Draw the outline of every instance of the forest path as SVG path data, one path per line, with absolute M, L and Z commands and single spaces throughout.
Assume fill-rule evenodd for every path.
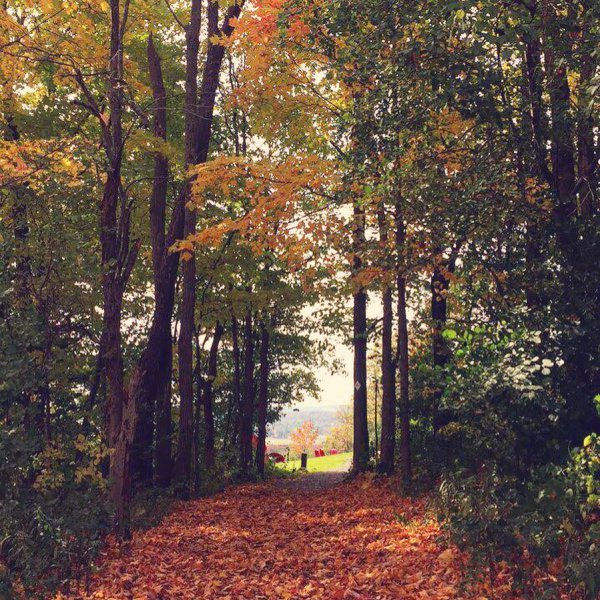
M 347 476 L 351 465 L 351 461 L 348 462 L 336 468 L 325 471 L 319 471 L 307 473 L 296 477 L 278 479 L 273 482 L 274 486 L 280 489 L 314 492 L 331 488 L 343 482 Z
M 325 599 L 376 600 L 474 598 L 493 597 L 482 586 L 467 591 L 461 586 L 467 560 L 457 550 L 445 547 L 439 540 L 440 527 L 426 508 L 426 500 L 403 498 L 396 493 L 396 482 L 365 476 L 324 488 L 287 488 L 277 481 L 232 487 L 213 497 L 178 503 L 171 514 L 154 528 L 135 532 L 132 541 L 119 546 L 111 540 L 99 562 L 98 572 L 92 576 L 88 592 L 71 593 L 68 598 L 149 600 L 194 599 L 262 600 Z M 511 597 L 502 593 L 509 576 L 502 573 L 494 590 L 494 599 Z

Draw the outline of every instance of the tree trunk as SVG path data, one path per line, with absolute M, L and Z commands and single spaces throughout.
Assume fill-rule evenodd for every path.
M 150 222 L 155 302 L 150 337 L 144 353 L 150 355 L 141 359 L 137 367 L 145 375 L 139 380 L 144 386 L 143 392 L 130 388 L 130 395 L 137 400 L 137 419 L 134 445 L 133 470 L 140 482 L 150 482 L 153 476 L 153 465 L 152 454 L 155 414 L 156 418 L 156 440 L 154 456 L 156 467 L 156 483 L 160 486 L 168 486 L 170 477 L 171 449 L 171 408 L 170 403 L 172 360 L 171 335 L 171 316 L 173 304 L 173 295 L 170 291 L 170 277 L 167 271 L 176 267 L 178 261 L 166 258 L 165 236 L 167 187 L 169 170 L 168 159 L 158 151 L 154 157 L 153 185 L 150 203 Z M 148 38 L 147 51 L 150 77 L 153 93 L 153 133 L 158 138 L 166 140 L 167 126 L 167 115 L 166 96 L 160 59 L 155 47 L 152 34 Z M 159 335 L 153 339 L 152 331 L 159 329 Z M 165 308 L 159 313 L 158 307 L 164 304 Z
M 439 371 L 446 366 L 449 356 L 449 349 L 443 335 L 447 317 L 447 295 L 449 287 L 449 281 L 446 275 L 441 253 L 437 251 L 435 259 L 431 279 L 431 337 L 433 366 Z M 433 430 L 435 435 L 440 427 L 439 410 L 439 404 L 443 391 L 442 386 L 438 385 L 433 395 L 432 414 Z
M 258 475 L 264 477 L 265 467 L 266 439 L 268 400 L 269 360 L 269 332 L 264 322 L 261 319 L 260 328 L 260 334 L 261 338 L 260 345 L 260 377 L 257 412 L 258 422 L 258 442 L 256 452 L 256 466 Z
M 232 324 L 231 328 L 232 334 L 232 348 L 233 370 L 232 393 L 232 409 L 236 417 L 233 420 L 231 447 L 235 449 L 237 439 L 242 427 L 241 423 L 243 410 L 242 404 L 241 385 L 241 366 L 239 340 L 239 326 L 237 318 L 232 313 Z
M 207 32 L 208 42 L 200 92 L 197 91 L 198 59 L 201 6 L 200 0 L 192 0 L 190 24 L 187 28 L 185 102 L 185 156 L 186 166 L 203 163 L 207 160 L 212 131 L 215 100 L 225 48 L 222 44 L 214 43 L 214 36 L 230 36 L 233 31 L 232 20 L 239 16 L 243 3 L 236 3 L 228 8 L 222 26 L 218 24 L 219 3 L 208 0 L 207 11 Z M 185 415 L 185 420 L 180 420 L 180 435 L 175 470 L 178 478 L 189 483 L 190 478 L 193 425 L 193 356 L 192 346 L 196 280 L 194 258 L 183 262 L 183 296 L 180 337 L 178 345 L 179 359 L 179 382 L 181 403 L 180 414 Z M 187 209 L 187 202 L 190 198 L 190 185 L 186 185 L 182 193 L 185 214 L 184 237 L 194 234 L 196 222 L 195 211 Z
M 548 76 L 550 103 L 552 146 L 552 183 L 555 199 L 553 214 L 556 227 L 558 243 L 569 259 L 575 250 L 576 240 L 571 222 L 577 211 L 575 192 L 576 187 L 575 168 L 575 155 L 573 143 L 573 124 L 570 112 L 570 90 L 566 68 L 562 61 L 555 59 L 554 42 L 571 46 L 571 42 L 565 39 L 557 40 L 558 37 L 564 36 L 564 32 L 556 31 L 557 16 L 553 7 L 545 0 L 542 4 L 542 20 L 544 31 L 544 61 Z
M 203 403 L 204 411 L 204 461 L 205 467 L 209 470 L 215 467 L 215 431 L 213 401 L 213 387 L 214 381 L 217 375 L 217 366 L 218 350 L 220 342 L 224 329 L 222 324 L 217 321 L 209 354 L 207 373 L 204 383 Z
M 100 234 L 103 274 L 102 282 L 103 296 L 103 362 L 107 383 L 108 438 L 111 449 L 111 496 L 116 508 L 116 526 L 118 533 L 127 536 L 129 532 L 128 509 L 131 492 L 130 449 L 133 438 L 135 423 L 135 406 L 126 393 L 124 387 L 124 371 L 120 328 L 123 296 L 124 290 L 136 257 L 139 244 L 129 248 L 129 212 L 121 195 L 122 134 L 123 70 L 122 29 L 126 26 L 121 21 L 119 0 L 110 0 L 111 24 L 109 78 L 109 99 L 110 123 L 103 125 L 103 138 L 109 165 L 100 208 Z M 120 199 L 122 204 L 120 214 L 116 217 Z
M 406 300 L 406 270 L 402 258 L 405 246 L 405 227 L 402 208 L 401 199 L 398 199 L 396 207 L 396 245 L 398 257 L 397 274 L 397 303 L 398 323 L 397 342 L 399 382 L 400 392 L 399 405 L 400 427 L 400 457 L 403 485 L 407 492 L 410 488 L 412 477 L 412 465 L 410 435 L 410 406 L 409 383 L 409 357 L 408 346 L 409 342 Z
M 168 324 L 169 328 L 165 332 L 161 350 L 160 362 L 156 365 L 157 371 L 156 404 L 156 430 L 154 449 L 154 482 L 159 487 L 167 487 L 171 484 L 172 466 L 172 426 L 171 403 L 172 343 L 169 318 Z
M 193 345 L 196 284 L 195 263 L 195 256 L 188 253 L 182 262 L 183 284 L 183 297 L 181 305 L 180 326 L 178 345 L 179 386 L 180 404 L 178 445 L 174 470 L 174 476 L 183 486 L 182 492 L 184 496 L 188 494 L 191 475 L 192 442 L 194 427 L 193 419 L 194 405 L 193 374 Z M 184 120 L 185 142 L 185 164 L 186 168 L 195 163 L 195 149 L 198 126 L 197 105 L 197 94 L 199 41 L 201 21 L 201 0 L 192 0 L 190 11 L 190 21 L 186 33 L 186 66 Z M 187 182 L 179 197 L 183 198 L 184 225 L 183 238 L 195 232 L 195 212 L 188 209 L 187 204 L 190 198 L 190 187 Z
M 178 465 L 175 471 L 182 482 L 189 482 L 191 474 L 191 461 L 194 393 L 193 384 L 193 340 L 195 325 L 194 319 L 196 294 L 195 277 L 195 259 L 193 256 L 183 262 L 183 296 L 180 320 L 180 328 L 178 344 L 180 409 L 179 438 L 177 457 Z M 187 211 L 186 218 L 186 233 L 190 233 L 189 227 L 194 218 L 188 218 L 188 214 L 192 211 Z
M 367 293 L 363 286 L 353 282 L 355 286 L 353 297 L 354 306 L 353 311 L 354 378 L 354 397 L 353 408 L 354 415 L 353 438 L 353 465 L 352 470 L 354 474 L 367 470 L 369 463 L 368 418 L 367 409 L 367 319 L 366 315 Z M 354 251 L 353 268 L 353 278 L 359 277 L 362 267 L 362 259 L 361 254 L 364 250 L 365 236 L 365 216 L 364 211 L 355 201 L 354 208 L 354 217 L 353 240 Z
M 156 398 L 146 397 L 145 404 L 149 413 L 155 408 L 156 418 L 156 437 L 154 447 L 155 483 L 160 487 L 166 487 L 170 484 L 171 474 L 172 436 L 171 401 L 172 347 L 171 318 L 174 296 L 167 298 L 168 307 L 165 314 L 159 354 L 157 364 Z M 169 169 L 168 159 L 158 151 L 154 158 L 154 172 L 150 211 L 150 227 L 151 231 L 155 300 L 169 293 L 162 282 L 167 250 L 165 246 L 166 204 Z M 148 62 L 153 91 L 154 109 L 154 134 L 157 138 L 166 140 L 167 126 L 167 104 L 160 59 L 150 34 L 148 41 Z M 148 419 L 149 431 L 145 438 L 152 444 L 151 426 L 152 422 Z
M 594 118 L 591 104 L 592 100 L 588 91 L 591 87 L 597 64 L 592 54 L 593 43 L 586 43 L 590 40 L 593 24 L 592 7 L 592 1 L 585 0 L 581 3 L 584 9 L 582 31 L 582 52 L 580 68 L 580 77 L 578 99 L 578 116 L 577 139 L 578 162 L 579 212 L 582 216 L 587 217 L 597 209 L 597 200 L 595 196 L 597 187 L 596 165 L 594 135 Z
M 544 74 L 541 59 L 541 44 L 538 32 L 532 27 L 532 31 L 525 41 L 526 48 L 525 59 L 528 100 L 530 107 L 530 113 L 528 117 L 530 124 L 537 174 L 548 184 L 552 184 L 552 175 L 547 163 L 547 154 L 546 147 L 548 126 L 546 112 L 543 105 L 543 92 Z M 531 23 L 535 23 L 535 7 L 531 7 Z
M 378 418 L 378 413 L 379 407 L 378 403 L 379 387 L 379 381 L 376 376 L 374 379 L 374 409 L 373 413 L 374 421 L 374 453 L 376 460 L 379 455 L 379 444 L 378 425 L 379 427 Z
M 253 419 L 254 397 L 254 350 L 252 314 L 249 307 L 246 313 L 244 331 L 244 383 L 242 395 L 242 413 L 240 421 L 240 429 L 241 473 L 243 477 L 247 477 L 249 467 L 252 461 L 252 441 Z
M 394 468 L 395 442 L 396 432 L 395 422 L 396 418 L 395 395 L 395 368 L 392 347 L 393 307 L 392 291 L 390 285 L 386 282 L 383 289 L 382 296 L 383 312 L 382 335 L 381 365 L 382 381 L 381 424 L 381 450 L 378 468 L 379 473 L 390 474 Z M 387 252 L 388 228 L 383 206 L 378 215 L 380 234 L 380 239 Z

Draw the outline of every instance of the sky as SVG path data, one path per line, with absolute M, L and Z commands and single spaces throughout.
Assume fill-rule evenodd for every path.
M 317 378 L 322 391 L 318 399 L 310 398 L 293 406 L 300 410 L 304 408 L 327 407 L 335 407 L 352 402 L 353 394 L 353 351 L 351 346 L 343 344 L 338 338 L 332 357 L 338 360 L 344 367 L 343 371 L 332 373 L 327 368 L 322 367 L 317 370 Z M 371 292 L 368 297 L 367 310 L 368 319 L 376 319 L 381 317 L 382 310 L 380 298 Z M 348 309 L 351 310 L 353 300 L 349 298 L 347 302 Z
M 335 350 L 334 357 L 340 361 L 344 366 L 344 372 L 331 373 L 328 368 L 322 367 L 317 370 L 317 377 L 321 389 L 321 393 L 318 399 L 310 398 L 303 402 L 294 406 L 299 409 L 306 408 L 338 406 L 342 404 L 347 404 L 351 402 L 353 390 L 352 376 L 353 358 L 352 349 L 338 341 Z

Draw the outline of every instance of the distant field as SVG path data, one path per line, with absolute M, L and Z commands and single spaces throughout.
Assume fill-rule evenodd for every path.
M 327 455 L 323 457 L 308 456 L 307 468 L 308 472 L 331 471 L 341 471 L 349 464 L 352 458 L 352 453 L 350 452 L 333 455 Z M 300 460 L 293 460 L 277 466 L 283 467 L 287 470 L 296 470 L 300 469 Z

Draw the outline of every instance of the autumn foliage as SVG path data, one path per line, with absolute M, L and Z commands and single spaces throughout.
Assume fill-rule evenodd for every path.
M 309 420 L 304 422 L 294 431 L 290 434 L 291 442 L 291 447 L 294 453 L 298 454 L 311 451 L 316 443 L 319 433 L 313 422 Z
M 112 540 L 101 557 L 99 573 L 92 575 L 88 591 L 83 584 L 71 594 L 58 596 L 61 600 L 158 599 L 289 600 L 389 600 L 506 599 L 519 597 L 511 593 L 511 574 L 502 564 L 493 591 L 485 577 L 479 582 L 468 582 L 465 555 L 440 541 L 440 528 L 425 499 L 412 500 L 398 496 L 392 482 L 381 482 L 365 477 L 330 489 L 314 492 L 284 488 L 277 482 L 233 488 L 215 497 L 179 505 L 157 528 L 135 532 L 132 542 L 121 545 Z

